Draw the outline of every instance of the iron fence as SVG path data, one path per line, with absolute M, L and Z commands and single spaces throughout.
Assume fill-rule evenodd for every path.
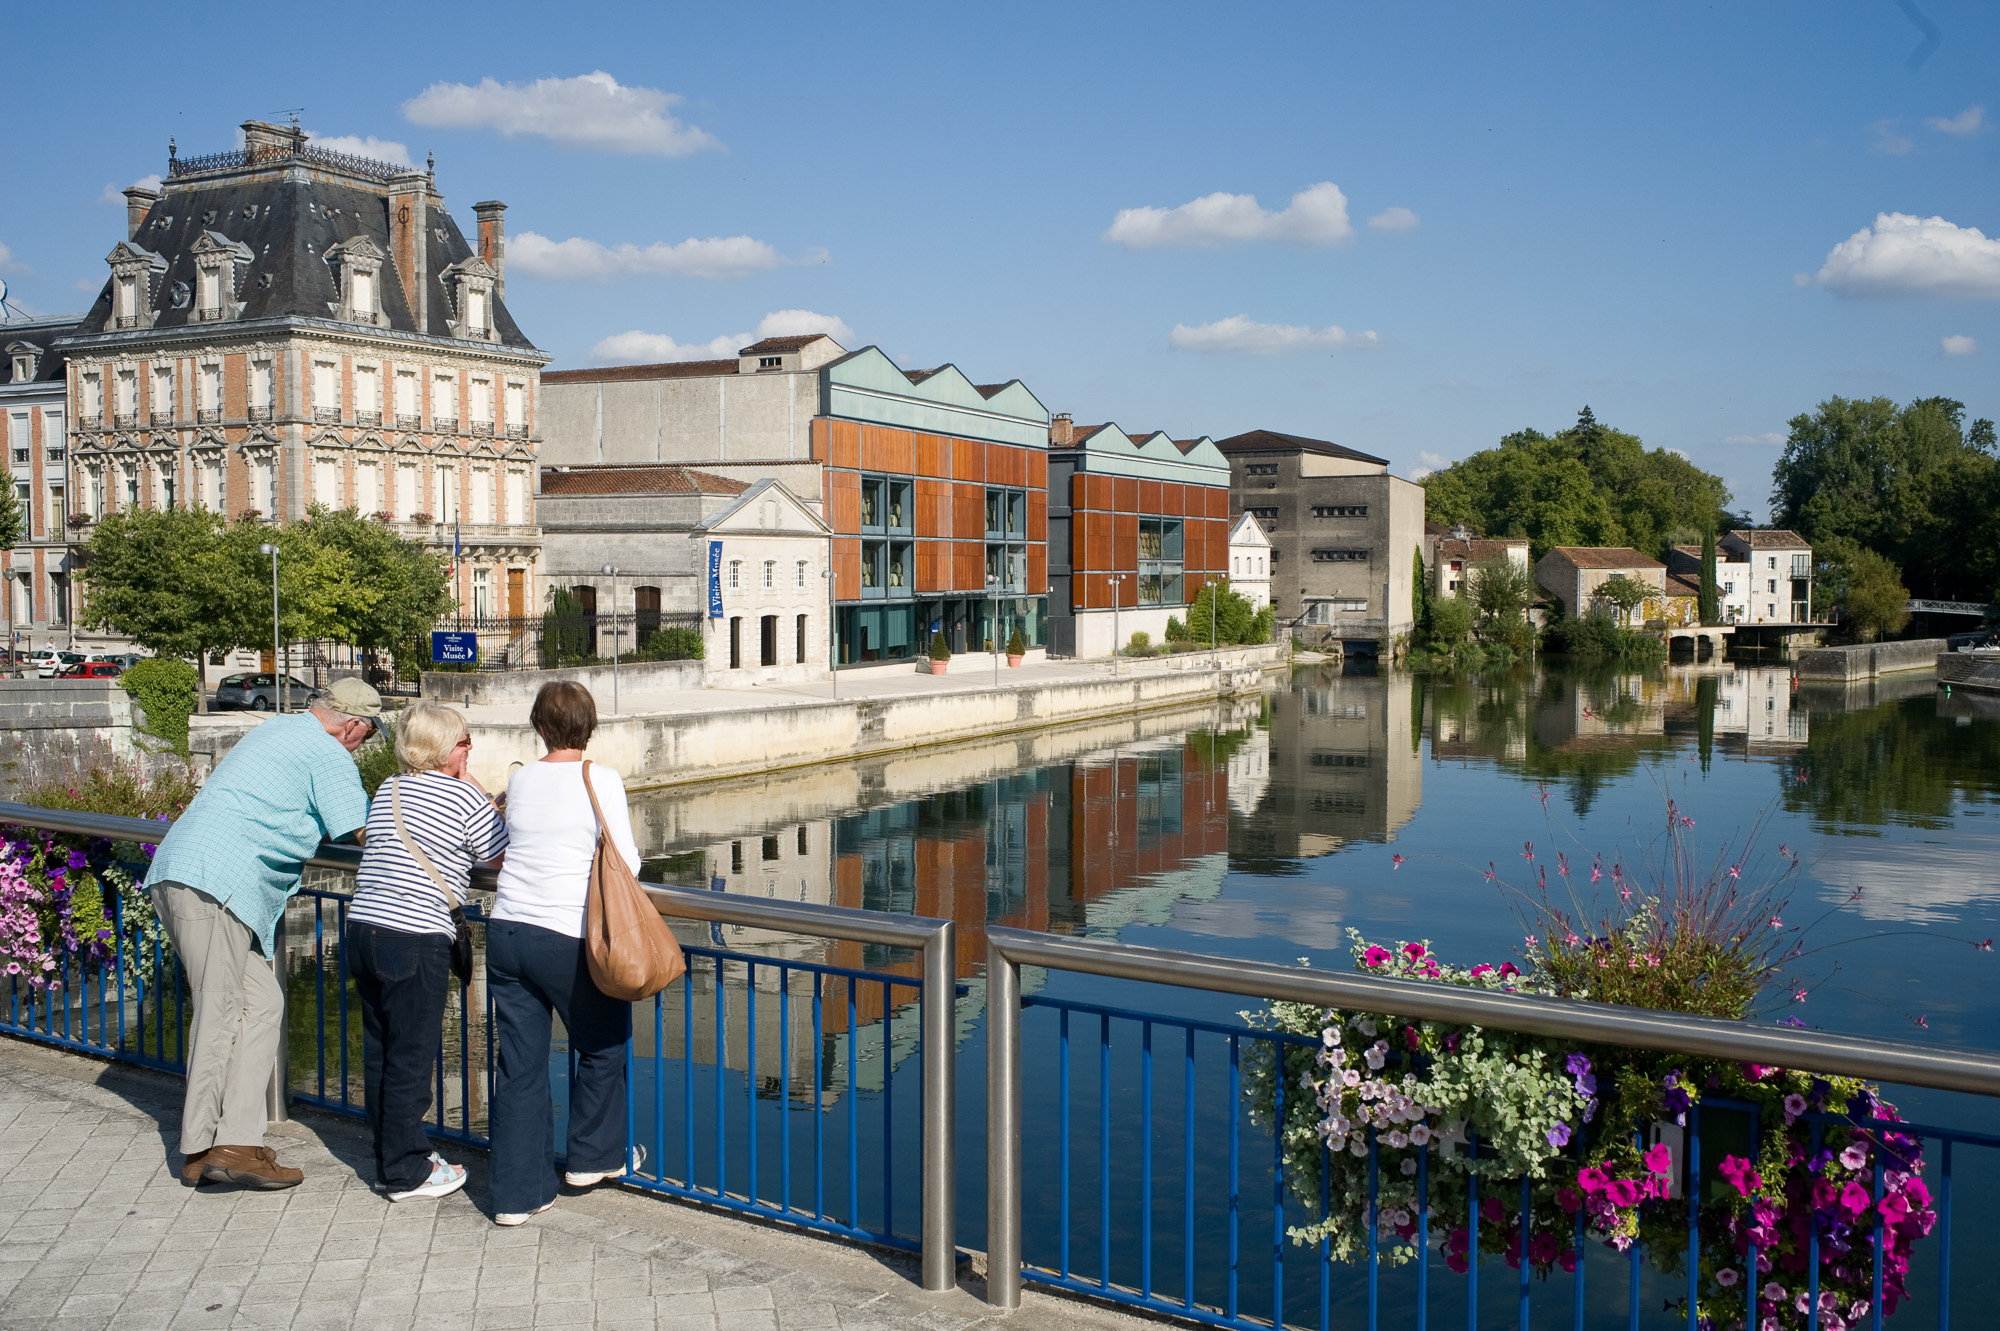
M 948 921 L 647 884 L 663 916 L 709 924 L 712 945 L 687 946 L 689 973 L 635 1012 L 634 1039 L 627 1045 L 630 1139 L 647 1147 L 647 1167 L 621 1176 L 621 1183 L 920 1254 L 925 1289 L 948 1289 L 956 1280 L 954 1165 L 954 926 Z M 49 987 L 33 989 L 18 976 L 0 976 L 0 1032 L 182 1073 L 192 1012 L 181 967 L 145 908 L 129 909 L 122 890 L 107 897 L 114 913 L 102 963 L 66 956 Z M 302 890 L 281 926 L 275 956 L 287 990 L 287 1012 L 271 1100 L 272 1117 L 284 1118 L 288 1101 L 362 1116 L 363 1033 L 345 943 L 350 893 L 317 885 Z M 434 1135 L 484 1147 L 485 1108 L 494 1079 L 493 1013 L 479 945 L 474 979 L 448 1006 L 427 1127 Z M 0 825 L 89 837 L 93 863 L 141 881 L 146 867 L 138 846 L 165 835 L 159 822 L 0 803 Z M 914 952 L 917 976 L 752 953 L 720 945 L 722 923 Z M 358 849 L 324 844 L 309 866 L 343 875 L 359 865 Z M 482 945 L 486 911 L 469 910 Z M 671 1056 L 670 1021 L 678 1020 L 679 1057 Z M 917 1169 L 908 1166 L 912 1133 L 919 1137 Z M 494 875 L 481 871 L 473 887 L 490 891 Z
M 697 611 L 638 610 L 616 613 L 548 612 L 532 615 L 461 615 L 435 626 L 441 631 L 475 632 L 480 637 L 480 667 L 487 670 L 540 669 L 611 663 L 614 651 L 626 663 L 703 659 L 705 616 Z
M 1927 1048 L 1644 1010 L 1280 966 L 995 927 L 988 929 L 988 1301 L 1015 1308 L 1024 1280 L 1206 1324 L 1235 1327 L 1429 1325 L 1434 1317 L 1462 1312 L 1469 1327 L 1544 1324 L 1689 1327 L 1689 1331 L 1724 1331 L 1697 1318 L 1705 1207 L 1688 1204 L 1686 1246 L 1674 1271 L 1649 1266 L 1639 1243 L 1622 1253 L 1585 1241 L 1585 1211 L 1576 1210 L 1573 1234 L 1544 1231 L 1548 1240 L 1574 1245 L 1575 1268 L 1558 1281 L 1535 1278 L 1530 1246 L 1538 1244 L 1526 1177 L 1505 1234 L 1511 1271 L 1482 1282 L 1480 1225 L 1502 1223 L 1503 1212 L 1483 1204 L 1477 1172 L 1462 1214 L 1432 1209 L 1438 1177 L 1430 1151 L 1418 1152 L 1412 1226 L 1421 1254 L 1405 1268 L 1383 1263 L 1394 1223 L 1385 1217 L 1378 1127 L 1366 1127 L 1366 1259 L 1350 1268 L 1333 1257 L 1328 1239 L 1294 1244 L 1290 1232 L 1331 1217 L 1329 1146 L 1320 1143 L 1318 1207 L 1299 1200 L 1283 1134 L 1245 1125 L 1246 1069 L 1257 1063 L 1285 1070 L 1284 1050 L 1321 1045 L 1310 1036 L 1021 992 L 1021 967 L 1551 1036 L 1598 1045 L 1670 1052 L 1987 1096 L 2000 1095 L 2000 1057 L 1969 1051 Z M 1937 1227 L 1919 1264 L 1935 1290 L 1937 1326 L 1950 1327 L 1956 1148 L 2000 1149 L 2000 1135 L 1952 1125 L 1802 1110 L 1815 1157 L 1829 1128 L 1861 1134 L 1878 1153 L 1868 1205 L 1880 1208 L 1891 1166 L 1935 1165 Z M 1765 1126 L 1758 1105 L 1710 1095 L 1688 1110 L 1675 1196 L 1695 1198 L 1731 1146 L 1756 1155 Z M 1873 1281 L 1866 1311 L 1822 1306 L 1822 1244 L 1843 1241 L 1813 1221 L 1797 1319 L 1763 1325 L 1837 1328 L 1884 1325 L 1882 1227 L 1854 1241 Z M 1442 1233 L 1453 1224 L 1466 1231 L 1463 1280 L 1451 1287 L 1434 1278 Z M 1022 1070 L 1026 1038 L 1035 1038 L 1034 1067 L 1054 1070 L 1053 1086 L 1036 1086 L 1035 1134 L 1025 1138 Z M 1280 1124 L 1288 1097 L 1311 1094 L 1278 1074 L 1270 1086 Z M 1740 1264 L 1758 1273 L 1759 1245 L 1753 1236 Z M 1471 1132 L 1461 1148 L 1476 1161 L 1483 1143 Z M 1114 1105 L 1113 1080 L 1138 1094 Z

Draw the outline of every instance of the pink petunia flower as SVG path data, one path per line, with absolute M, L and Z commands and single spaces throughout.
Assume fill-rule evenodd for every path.
M 1626 1207 L 1635 1206 L 1640 1198 L 1639 1186 L 1632 1180 L 1618 1179 L 1610 1182 L 1605 1189 L 1606 1196 L 1615 1206 Z
M 1386 949 L 1379 946 L 1370 946 L 1364 954 L 1364 964 L 1369 967 L 1376 967 L 1386 963 L 1391 958 L 1391 954 Z

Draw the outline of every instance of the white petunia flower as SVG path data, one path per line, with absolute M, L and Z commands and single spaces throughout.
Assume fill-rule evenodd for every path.
M 1418 1161 L 1414 1158 L 1407 1158 L 1402 1161 L 1400 1166 L 1401 1172 L 1404 1176 L 1414 1176 L 1418 1169 Z

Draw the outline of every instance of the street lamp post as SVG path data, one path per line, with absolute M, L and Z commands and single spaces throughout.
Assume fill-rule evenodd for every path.
M 268 556 L 271 562 L 272 576 L 274 693 L 277 713 L 282 714 L 285 710 L 285 678 L 280 655 L 278 576 L 278 546 L 269 542 L 259 545 L 259 553 Z
M 611 578 L 611 634 L 613 650 L 613 715 L 619 711 L 619 633 L 617 603 L 617 575 L 618 571 L 614 565 L 608 563 L 602 566 L 602 573 Z
M 831 558 L 831 546 L 829 545 L 828 559 L 821 573 L 827 587 L 827 630 L 830 667 L 829 674 L 833 700 L 838 701 L 838 663 L 836 632 L 836 609 L 835 605 L 836 585 Z
M 1108 578 L 1110 587 L 1114 620 L 1113 641 L 1111 646 L 1112 662 L 1112 672 L 1114 677 L 1118 674 L 1119 622 L 1118 616 L 1120 599 L 1119 594 L 1119 586 L 1125 575 L 1115 574 Z

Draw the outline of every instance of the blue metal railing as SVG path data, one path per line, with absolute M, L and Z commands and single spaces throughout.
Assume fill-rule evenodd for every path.
M 950 975 L 954 932 L 950 922 L 647 885 L 663 914 L 909 950 L 921 959 L 918 978 L 714 947 L 686 946 L 689 973 L 639 1011 L 627 1049 L 630 1135 L 650 1163 L 620 1181 L 729 1209 L 921 1253 L 925 1289 L 948 1289 L 956 1280 L 951 1024 L 957 988 Z M 100 966 L 66 953 L 54 985 L 35 989 L 17 976 L 0 976 L 0 1032 L 182 1072 L 191 1012 L 180 964 L 154 930 L 149 944 L 114 890 L 108 954 Z M 304 889 L 288 914 L 310 913 L 311 934 L 296 965 L 289 959 L 284 925 L 278 935 L 287 992 L 286 1039 L 280 1050 L 290 1099 L 343 1114 L 362 1116 L 361 1021 L 346 963 L 347 892 Z M 477 1147 L 486 1144 L 483 1106 L 494 1083 L 493 1014 L 482 968 L 448 1005 L 428 1130 Z M 160 823 L 0 804 L 0 826 L 28 826 L 88 837 L 101 869 L 105 847 L 159 838 Z M 351 871 L 359 853 L 328 845 L 311 864 Z M 760 1003 L 777 1007 L 771 1039 L 760 1033 Z M 294 1029 L 309 1022 L 310 1055 L 292 1049 Z M 678 1017 L 679 1058 L 668 1055 L 670 1018 Z M 477 934 L 487 918 L 475 903 L 467 911 Z M 740 1013 L 743 1057 L 730 1061 Z M 697 1050 L 706 1024 L 707 1058 Z M 650 1055 L 635 1046 L 650 1034 Z
M 1331 1152 L 1322 1137 L 1301 1152 L 1277 1130 L 1299 1088 L 1282 1055 L 1321 1044 L 1307 1035 L 1018 991 L 1022 965 L 1243 995 L 1569 1037 L 1596 1046 L 1623 1044 L 1989 1096 L 2000 1094 L 2000 1060 L 1984 1053 L 1917 1048 L 1686 1017 L 1660 1027 L 1626 1009 L 1401 983 L 996 928 L 988 930 L 989 1301 L 1011 1307 L 1024 1281 L 1209 1325 L 1246 1328 L 1364 1326 L 1613 1326 L 1724 1331 L 1696 1313 L 1718 1265 L 1755 1292 L 1780 1279 L 1786 1291 L 1773 1325 L 1788 1331 L 1931 1323 L 1948 1331 L 1953 1308 L 1991 1308 L 1994 1276 L 1952 1265 L 1956 1198 L 1968 1162 L 1978 1168 L 1982 1195 L 2000 1172 L 2000 1135 L 1965 1125 L 1993 1119 L 1994 1101 L 1952 1106 L 1959 1123 L 1927 1109 L 1904 1120 L 1868 1112 L 1786 1112 L 1810 1134 L 1810 1158 L 1834 1132 L 1869 1157 L 1868 1211 L 1845 1234 L 1822 1218 L 1809 1221 L 1798 1269 L 1773 1270 L 1755 1235 L 1723 1238 L 1713 1229 L 1718 1168 L 1732 1154 L 1758 1160 L 1769 1108 L 1711 1093 L 1689 1107 L 1669 1200 L 1642 1203 L 1648 1237 L 1619 1253 L 1589 1229 L 1581 1204 L 1568 1216 L 1537 1209 L 1532 1180 L 1465 1175 L 1449 1203 L 1440 1202 L 1438 1156 L 1418 1149 L 1395 1182 L 1414 1197 L 1407 1220 L 1388 1208 L 1381 1128 L 1356 1126 L 1367 1197 L 1355 1261 L 1338 1261 L 1326 1236 L 1294 1243 L 1290 1231 L 1333 1219 Z M 1880 1215 L 1890 1170 L 1926 1177 L 1936 1227 L 1914 1243 L 1899 1235 L 1909 1300 L 1893 1320 L 1886 1310 L 1888 1245 Z M 1824 1307 L 1823 1269 L 1860 1294 Z M 1257 1066 L 1270 1077 L 1261 1105 L 1245 1090 Z M 1474 1163 L 1490 1154 L 1475 1132 L 1460 1147 Z M 1983 1247 L 1997 1218 L 1989 1206 L 1976 1217 Z M 1053 1070 L 1053 1081 L 1023 1082 L 1022 1066 Z M 1569 1170 L 1584 1165 L 1584 1136 L 1576 1135 Z M 1685 1222 L 1685 1248 L 1668 1228 Z M 1495 1250 L 1514 1270 L 1494 1272 Z

